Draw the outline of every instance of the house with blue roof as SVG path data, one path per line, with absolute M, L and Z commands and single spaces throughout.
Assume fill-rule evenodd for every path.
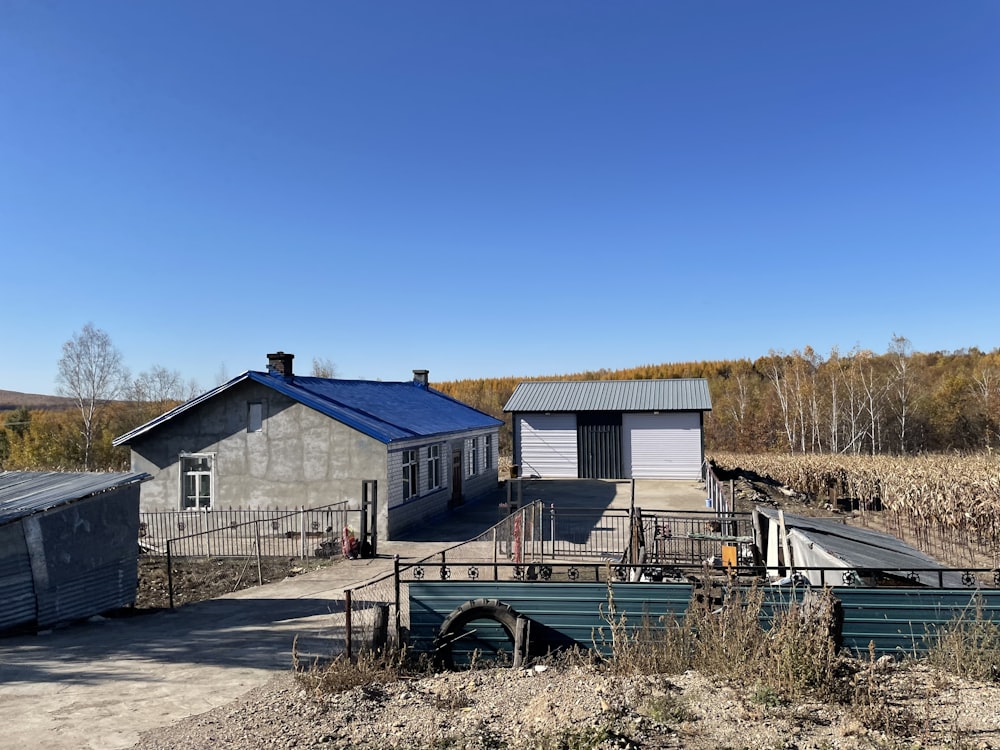
M 376 532 L 381 539 L 392 539 L 402 531 L 464 502 L 484 495 L 497 487 L 498 432 L 502 422 L 429 387 L 427 370 L 414 370 L 413 381 L 395 382 L 332 379 L 295 375 L 292 364 L 294 355 L 279 352 L 268 355 L 268 371 L 248 371 L 113 440 L 115 445 L 129 445 L 133 470 L 153 476 L 141 486 L 142 511 L 175 510 L 207 511 L 215 508 L 278 509 L 313 508 L 349 500 L 359 508 L 363 483 L 374 480 L 377 493 Z

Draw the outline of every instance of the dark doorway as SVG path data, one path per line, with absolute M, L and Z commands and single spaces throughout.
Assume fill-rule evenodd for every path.
M 450 507 L 455 507 L 463 504 L 462 489 L 462 452 L 459 448 L 452 451 L 452 471 Z
M 580 478 L 613 479 L 624 478 L 622 442 L 622 416 L 620 412 L 585 412 L 577 414 L 578 471 Z

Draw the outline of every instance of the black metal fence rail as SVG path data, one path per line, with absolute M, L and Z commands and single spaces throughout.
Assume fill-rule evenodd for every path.
M 735 547 L 736 562 L 751 559 L 749 547 L 753 540 L 752 514 L 732 513 L 721 516 L 712 511 L 696 511 L 683 514 L 636 511 L 636 521 L 642 533 L 638 543 L 642 545 L 641 555 L 633 555 L 630 559 L 635 562 L 665 565 L 701 565 L 721 560 L 724 546 Z
M 361 511 L 350 507 L 349 501 L 316 508 L 292 510 L 236 510 L 141 512 L 139 527 L 139 545 L 146 554 L 156 556 L 170 554 L 174 557 L 243 557 L 259 555 L 269 557 L 311 557 L 325 540 L 332 540 L 339 551 L 340 538 L 343 528 L 350 526 L 357 529 L 360 524 Z

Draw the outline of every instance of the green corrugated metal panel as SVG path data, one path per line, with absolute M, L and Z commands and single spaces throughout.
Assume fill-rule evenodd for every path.
M 1000 590 L 940 589 L 872 589 L 836 588 L 833 592 L 841 601 L 844 614 L 843 646 L 863 654 L 868 652 L 869 641 L 874 641 L 877 654 L 894 653 L 909 654 L 925 650 L 929 644 L 927 635 L 959 616 L 976 618 L 976 597 L 981 603 L 983 617 L 1000 625 Z
M 607 584 L 535 582 L 423 582 L 410 584 L 411 640 L 416 649 L 430 651 L 444 619 L 463 603 L 477 598 L 494 599 L 504 602 L 536 623 L 533 633 L 558 646 L 573 643 L 605 650 L 594 638 L 596 631 L 609 625 L 600 612 L 609 609 Z M 869 642 L 874 642 L 876 654 L 911 654 L 928 648 L 928 634 L 964 613 L 968 618 L 976 617 L 976 591 L 967 589 L 899 589 L 837 588 L 832 591 L 842 604 L 842 645 L 856 653 L 867 654 Z M 645 612 L 654 619 L 671 611 L 679 616 L 686 612 L 692 589 L 687 584 L 621 583 L 613 586 L 616 609 L 637 625 Z M 470 647 L 456 648 L 456 661 L 462 661 L 474 647 L 485 653 L 510 650 L 503 629 L 478 621 L 475 625 L 480 642 L 469 640 Z M 804 588 L 764 588 L 763 617 L 764 625 L 793 598 L 800 599 Z M 1000 589 L 978 591 L 983 617 L 1000 624 Z
M 533 640 L 537 645 L 541 639 L 554 646 L 577 644 L 592 648 L 597 630 L 609 625 L 600 613 L 608 611 L 608 585 L 601 583 L 570 583 L 536 582 L 527 583 L 489 582 L 415 582 L 409 584 L 411 643 L 417 651 L 430 651 L 444 619 L 463 603 L 476 599 L 497 599 L 534 621 Z M 644 584 L 616 584 L 613 589 L 617 612 L 628 614 L 629 621 L 638 624 L 645 613 L 654 618 L 673 613 L 683 615 L 690 599 L 692 589 L 686 584 Z M 475 627 L 482 643 L 474 645 L 483 653 L 509 650 L 504 632 L 477 620 Z M 471 648 L 455 646 L 456 660 L 461 662 Z

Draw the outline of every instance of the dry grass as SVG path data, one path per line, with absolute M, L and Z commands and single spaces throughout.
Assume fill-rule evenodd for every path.
M 982 597 L 977 593 L 968 607 L 951 621 L 928 636 L 930 644 L 926 659 L 930 665 L 954 675 L 982 681 L 1000 681 L 1000 626 L 985 616 Z
M 840 685 L 836 647 L 831 634 L 835 616 L 835 602 L 830 592 L 810 593 L 800 603 L 793 596 L 783 603 L 766 607 L 763 589 L 754 586 L 747 589 L 733 588 L 727 593 L 724 605 L 716 607 L 705 601 L 693 600 L 682 619 L 674 617 L 655 622 L 646 616 L 637 627 L 630 627 L 625 617 L 617 613 L 610 589 L 603 645 L 610 650 L 612 667 L 624 673 L 677 674 L 691 669 L 736 684 L 753 685 L 755 691 L 788 700 L 805 695 L 827 698 L 838 693 Z

